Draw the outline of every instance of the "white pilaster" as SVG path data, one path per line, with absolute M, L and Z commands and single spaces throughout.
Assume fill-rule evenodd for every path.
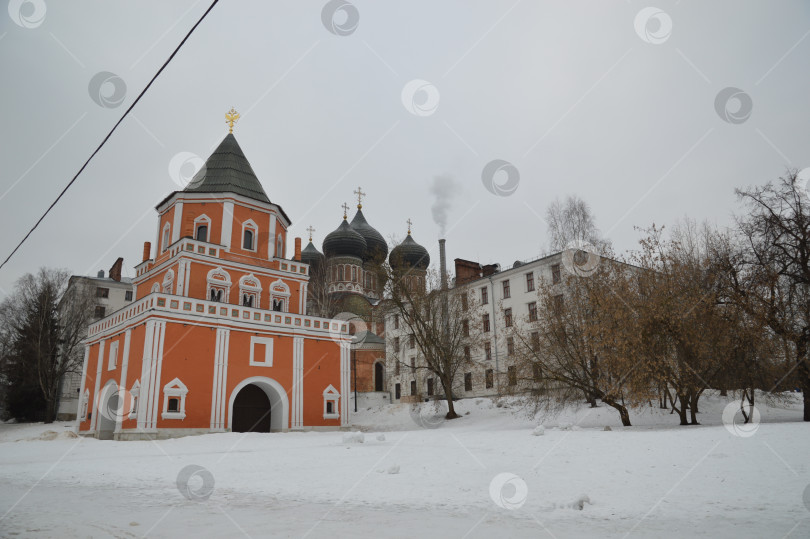
M 232 231 L 234 216 L 234 203 L 231 201 L 227 201 L 223 203 L 223 207 L 221 233 L 220 244 L 224 246 L 226 250 L 230 250 Z
M 104 357 L 105 342 L 103 339 L 99 344 L 99 351 L 97 361 L 97 365 L 93 397 L 92 418 L 90 428 L 91 431 L 95 431 L 97 423 L 98 414 L 100 407 L 98 402 L 102 369 L 102 365 Z
M 341 426 L 349 426 L 349 421 L 348 413 L 350 386 L 350 348 L 348 344 L 342 344 L 340 346 L 340 398 L 341 402 L 340 409 Z
M 277 219 L 275 214 L 270 214 L 269 221 L 268 248 L 268 259 L 272 259 L 276 256 L 275 243 L 275 239 L 276 221 Z
M 154 329 L 155 321 L 150 320 L 145 323 L 145 333 L 143 351 L 142 368 L 140 380 L 141 384 L 140 395 L 138 403 L 137 418 L 137 429 L 146 429 L 148 405 L 150 401 L 152 362 L 152 345 L 154 338 Z
M 161 376 L 163 357 L 163 349 L 165 333 L 165 327 L 166 323 L 162 321 L 158 321 L 155 325 L 155 350 L 154 355 L 156 362 L 155 374 L 152 394 L 151 396 L 153 400 L 150 418 L 150 423 L 147 424 L 147 428 L 155 429 L 157 420 L 160 403 L 159 399 L 161 387 Z
M 126 407 L 127 403 L 121 401 L 127 398 L 128 392 L 126 391 L 127 387 L 127 376 L 131 337 L 131 329 L 128 329 L 125 333 L 123 356 L 122 359 L 121 375 L 118 394 L 119 398 L 119 402 L 118 409 L 124 412 L 122 414 L 117 416 L 115 432 L 120 432 L 122 424 L 123 417 L 128 411 Z
M 227 364 L 228 358 L 229 334 L 229 329 L 217 329 L 216 334 L 213 380 L 211 414 L 210 429 L 225 429 L 224 419 L 225 415 L 226 381 Z
M 177 242 L 180 238 L 180 235 L 182 222 L 183 202 L 181 201 L 177 201 L 174 206 L 174 210 L 172 230 L 172 236 L 171 243 Z
M 176 286 L 175 290 L 177 295 L 184 295 L 185 275 L 185 271 L 186 261 L 182 260 L 178 263 L 177 271 L 177 275 Z
M 297 336 L 293 338 L 293 370 L 292 407 L 291 429 L 299 429 L 303 427 L 303 392 L 304 348 L 304 341 L 303 337 Z

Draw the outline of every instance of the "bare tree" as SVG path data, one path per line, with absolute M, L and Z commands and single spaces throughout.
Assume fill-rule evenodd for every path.
M 548 232 L 551 252 L 556 252 L 565 250 L 574 246 L 582 247 L 587 245 L 591 245 L 600 250 L 607 246 L 607 241 L 601 238 L 589 205 L 576 195 L 569 196 L 562 202 L 558 199 L 549 204 L 545 218 L 548 228 Z

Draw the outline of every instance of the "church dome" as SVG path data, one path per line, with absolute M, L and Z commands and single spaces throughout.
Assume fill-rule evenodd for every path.
M 426 249 L 414 241 L 412 237 L 409 233 L 404 241 L 392 249 L 389 259 L 389 263 L 394 266 L 426 270 L 430 262 L 430 257 Z
M 362 236 L 366 242 L 367 247 L 363 261 L 373 260 L 377 256 L 382 262 L 388 254 L 388 245 L 381 234 L 367 222 L 359 206 L 357 212 L 350 224 L 350 226 Z
M 308 245 L 302 250 L 301 255 L 301 261 L 309 265 L 314 268 L 318 266 L 323 263 L 324 259 L 324 255 L 316 248 L 310 239 Z
M 323 249 L 325 257 L 342 256 L 350 256 L 362 259 L 365 255 L 367 245 L 364 237 L 351 227 L 345 217 L 339 227 L 325 237 L 323 244 Z

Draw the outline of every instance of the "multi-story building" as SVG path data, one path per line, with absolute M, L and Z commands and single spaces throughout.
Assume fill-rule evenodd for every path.
M 130 304 L 133 300 L 133 288 L 132 279 L 121 276 L 123 258 L 118 258 L 106 277 L 104 271 L 100 270 L 95 277 L 76 275 L 70 277 L 65 297 L 73 297 L 74 293 L 88 294 L 94 297 L 93 311 L 90 316 L 94 320 L 98 320 Z M 74 368 L 66 372 L 60 383 L 59 402 L 57 410 L 57 419 L 61 421 L 68 421 L 76 419 L 79 403 L 82 366 L 80 362 Z
M 510 333 L 513 326 L 519 323 L 536 321 L 538 316 L 538 286 L 541 278 L 552 284 L 561 283 L 564 274 L 563 253 L 557 253 L 527 262 L 516 261 L 510 269 L 502 270 L 498 264 L 485 265 L 462 259 L 455 259 L 455 276 L 450 293 L 465 296 L 460 303 L 464 308 L 452 316 L 463 316 L 462 327 L 475 337 L 464 351 L 470 360 L 456 376 L 453 392 L 456 398 L 491 396 L 509 392 L 518 384 L 515 350 L 518 344 Z M 386 347 L 388 360 L 386 368 L 390 373 L 388 388 L 392 395 L 392 402 L 413 402 L 438 397 L 443 391 L 439 382 L 428 370 L 417 368 L 422 360 L 414 339 L 400 322 L 396 313 L 390 313 L 386 321 Z

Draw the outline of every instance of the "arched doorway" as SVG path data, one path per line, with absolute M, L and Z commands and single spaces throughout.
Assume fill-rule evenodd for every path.
M 288 430 L 290 409 L 287 393 L 282 385 L 271 378 L 257 376 L 245 379 L 238 384 L 231 393 L 228 406 L 228 427 L 233 432 L 279 432 Z
M 231 428 L 232 432 L 269 432 L 271 425 L 271 405 L 270 400 L 264 390 L 258 386 L 250 383 L 241 389 L 234 400 L 232 408 L 232 423 Z
M 384 385 L 384 367 L 382 362 L 376 362 L 374 366 L 374 383 L 375 391 L 383 391 Z

